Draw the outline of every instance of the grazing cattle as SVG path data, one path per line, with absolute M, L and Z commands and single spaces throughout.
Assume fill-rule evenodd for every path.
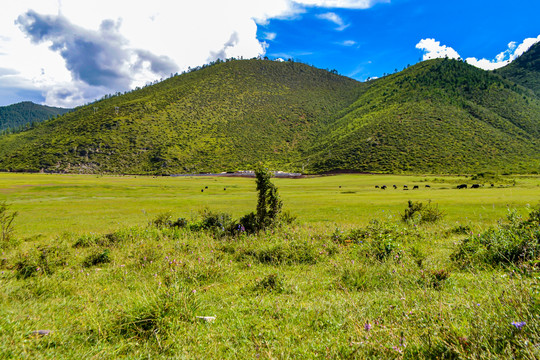
M 341 189 L 341 186 L 338 187 Z
M 467 187 L 467 185 L 465 184 L 461 184 L 457 186 L 457 189 L 466 189 Z
M 392 186 L 394 187 L 392 188 L 397 189 L 397 186 L 395 185 Z
M 380 187 L 382 188 L 380 189 L 384 190 L 388 187 L 385 185 L 384 185 Z
M 494 184 L 492 182 L 491 187 L 494 187 Z
M 208 186 L 205 186 L 205 189 L 208 189 Z
M 379 186 L 377 185 L 375 185 L 375 188 L 379 188 Z
M 404 191 L 406 189 L 408 189 L 408 187 L 409 186 L 405 185 L 403 187 Z
M 222 190 L 226 191 L 226 187 Z
M 419 189 L 419 186 L 418 185 L 414 185 L 413 188 L 414 189 Z
M 430 185 L 425 185 L 426 188 L 430 188 Z
M 201 189 L 201 192 L 204 192 L 204 189 Z
M 478 184 L 474 184 L 470 187 L 474 189 L 476 188 L 479 188 L 481 186 Z

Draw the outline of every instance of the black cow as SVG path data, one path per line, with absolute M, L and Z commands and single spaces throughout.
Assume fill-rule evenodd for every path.
M 395 185 L 392 186 L 394 187 L 392 188 L 397 189 L 397 186 Z
M 386 190 L 387 186 L 385 185 L 381 186 L 382 191 L 383 190 Z
M 430 185 L 425 185 L 426 188 L 430 188 Z
M 414 189 L 419 189 L 419 186 L 418 185 L 414 185 L 413 188 Z
M 461 184 L 457 186 L 457 189 L 466 189 L 467 187 L 467 185 L 465 184 Z
M 480 188 L 480 185 L 478 184 L 473 184 L 471 187 L 471 188 L 476 189 L 476 188 Z
M 404 190 L 408 190 L 408 186 L 406 185 L 404 185 L 403 188 Z
M 379 188 L 379 186 L 377 185 L 375 185 L 375 188 Z

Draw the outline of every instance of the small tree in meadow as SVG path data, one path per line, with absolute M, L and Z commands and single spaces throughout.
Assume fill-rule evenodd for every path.
M 277 188 L 270 180 L 271 176 L 270 172 L 261 165 L 260 165 L 255 169 L 256 183 L 256 189 L 258 193 L 258 196 L 256 212 L 252 212 L 242 217 L 239 222 L 247 232 L 256 232 L 275 225 L 279 221 L 282 207 L 282 202 L 279 196 Z
M 13 211 L 10 211 L 9 206 L 6 202 L 0 202 L 0 248 L 9 244 L 13 239 L 14 228 L 13 224 L 14 220 L 18 213 Z

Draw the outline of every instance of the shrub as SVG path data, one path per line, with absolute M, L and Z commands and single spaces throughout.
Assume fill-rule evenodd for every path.
M 5 202 L 0 202 L 0 248 L 6 247 L 12 243 L 13 241 L 14 227 L 13 223 L 15 218 L 18 214 L 18 213 L 14 211 L 10 211 L 9 205 Z
M 199 302 L 194 293 L 186 289 L 174 285 L 152 293 L 148 296 L 143 298 L 134 306 L 126 311 L 121 312 L 117 317 L 115 328 L 122 335 L 129 338 L 135 337 L 143 339 L 147 339 L 159 333 L 159 337 L 167 337 L 176 322 L 186 322 L 193 321 L 200 306 Z
M 82 264 L 85 267 L 89 267 L 101 264 L 108 263 L 111 261 L 110 254 L 110 250 L 108 249 L 104 249 L 106 250 L 96 252 L 86 257 Z
M 438 206 L 432 206 L 430 200 L 426 206 L 420 202 L 414 202 L 410 200 L 408 202 L 408 206 L 405 210 L 402 216 L 402 220 L 405 222 L 430 223 L 436 222 L 444 217 L 444 213 L 438 209 Z
M 25 279 L 32 276 L 40 274 L 52 274 L 57 266 L 62 265 L 65 261 L 67 255 L 64 249 L 59 246 L 40 246 L 27 253 L 22 255 L 22 259 L 15 264 L 16 276 Z
M 255 171 L 256 181 L 256 188 L 258 192 L 258 197 L 256 213 L 257 223 L 259 230 L 275 225 L 279 218 L 282 206 L 282 202 L 280 198 L 276 187 L 270 180 L 271 175 L 270 175 L 269 171 L 261 166 L 258 166 Z
M 475 264 L 480 264 L 496 266 L 506 264 L 512 264 L 517 265 L 531 261 L 535 262 L 540 260 L 540 232 L 539 209 L 533 209 L 529 215 L 529 219 L 525 220 L 518 216 L 516 211 L 511 211 L 507 218 L 509 222 L 505 224 L 501 223 L 495 228 L 491 228 L 479 234 L 469 236 L 461 242 L 456 250 L 451 256 L 452 260 L 464 266 Z
M 440 289 L 443 285 L 446 280 L 450 277 L 450 273 L 444 269 L 437 270 L 427 270 L 422 272 L 421 276 L 421 280 L 426 286 L 431 287 L 435 289 Z
M 161 213 L 156 216 L 152 221 L 152 224 L 156 227 L 160 228 L 161 227 L 171 227 L 173 222 L 172 221 L 172 215 L 170 211 L 162 213 Z
M 266 292 L 275 292 L 280 293 L 284 291 L 285 287 L 283 278 L 279 274 L 275 273 L 273 274 L 269 274 L 262 278 L 257 280 L 254 289 L 255 291 Z

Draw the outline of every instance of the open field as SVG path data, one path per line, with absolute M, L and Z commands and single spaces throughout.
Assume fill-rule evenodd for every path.
M 178 178 L 164 177 L 71 175 L 15 174 L 0 174 L 0 201 L 6 200 L 20 213 L 17 222 L 17 233 L 23 237 L 42 235 L 48 238 L 67 232 L 79 233 L 112 231 L 124 226 L 145 225 L 158 214 L 167 211 L 172 211 L 174 215 L 189 218 L 195 217 L 206 207 L 239 216 L 255 208 L 256 198 L 254 179 L 249 178 L 205 177 Z M 346 226 L 366 225 L 371 219 L 395 217 L 401 213 L 408 200 L 421 201 L 430 200 L 440 206 L 446 213 L 445 221 L 449 223 L 469 221 L 480 226 L 490 225 L 506 215 L 508 208 L 524 208 L 527 204 L 533 205 L 540 200 L 540 176 L 522 177 L 504 177 L 498 181 L 486 180 L 484 188 L 460 190 L 454 189 L 458 183 L 481 183 L 463 177 L 369 175 L 341 175 L 298 179 L 273 179 L 284 201 L 285 208 L 298 216 L 299 222 Z M 375 185 L 388 185 L 388 190 L 375 189 Z M 413 185 L 419 185 L 419 190 L 412 190 Z M 398 186 L 398 191 L 391 188 L 394 184 Z M 401 190 L 407 184 L 410 190 Z M 495 188 L 488 187 L 494 181 Z M 432 188 L 424 188 L 427 183 Z
M 148 225 L 165 210 L 196 225 L 204 208 L 232 214 L 235 219 L 256 208 L 254 178 L 224 178 L 110 177 L 28 174 L 0 174 L 0 202 L 6 200 L 19 214 L 15 222 L 16 237 L 10 242 L 0 244 L 0 358 L 110 359 L 123 358 L 266 358 L 487 359 L 510 358 L 536 359 L 540 357 L 540 288 L 538 270 L 539 222 L 526 222 L 530 209 L 540 201 L 540 176 L 511 176 L 481 181 L 463 177 L 367 175 L 346 175 L 297 179 L 274 179 L 287 210 L 298 216 L 297 222 L 254 235 L 242 233 L 225 234 L 220 227 L 205 229 Z M 408 200 L 435 203 L 446 215 L 434 223 L 400 221 Z M 514 240 L 529 235 L 537 237 L 515 258 L 500 256 Z M 517 213 L 492 233 L 484 232 L 509 214 L 509 208 L 515 208 Z M 496 253 L 473 242 L 496 239 Z M 456 190 L 460 183 L 485 183 L 483 188 Z M 419 190 L 402 190 L 403 185 L 419 185 Z M 51 330 L 46 336 L 32 333 L 37 330 Z M 376 189 L 374 185 L 387 185 L 387 190 Z M 216 317 L 210 322 L 197 316 Z

